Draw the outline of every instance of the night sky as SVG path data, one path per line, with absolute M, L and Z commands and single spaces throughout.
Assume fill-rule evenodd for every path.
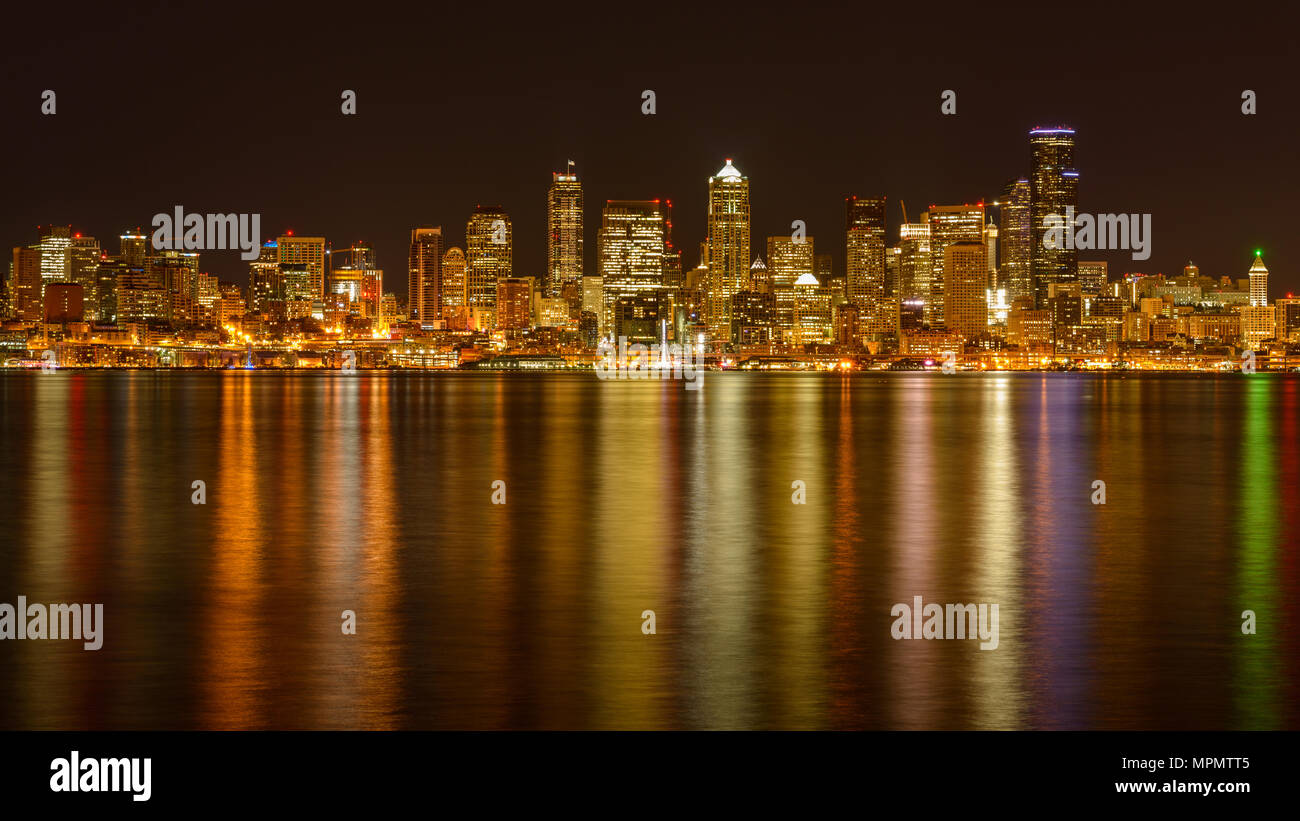
M 627 3 L 513 6 L 480 2 L 390 8 L 296 4 L 300 13 L 220 2 L 77 6 L 36 3 L 5 9 L 3 73 L 5 168 L 0 230 L 6 248 L 35 242 L 37 223 L 70 223 L 116 254 L 118 234 L 180 204 L 189 212 L 259 212 L 264 240 L 285 230 L 327 237 L 337 249 L 362 239 L 376 246 L 388 290 L 405 293 L 406 248 L 412 226 L 441 223 L 450 242 L 463 246 L 465 223 L 475 204 L 503 204 L 514 218 L 515 275 L 542 275 L 545 263 L 545 201 L 551 173 L 575 159 L 586 193 L 586 273 L 595 273 L 599 211 L 605 199 L 672 199 L 675 240 L 692 268 L 704 233 L 707 179 L 730 157 L 751 180 L 754 253 L 799 218 L 842 273 L 844 196 L 888 195 L 889 243 L 896 243 L 901 197 L 912 220 L 925 206 L 993 199 L 1007 180 L 1030 171 L 1029 128 L 1066 123 L 1076 128 L 1081 211 L 1152 213 L 1152 258 L 1133 262 L 1127 252 L 1081 252 L 1080 259 L 1109 259 L 1111 271 L 1177 274 L 1189 258 L 1207 275 L 1244 277 L 1259 246 L 1272 273 L 1272 297 L 1300 288 L 1293 185 L 1299 178 L 1294 22 L 1256 13 L 1211 18 L 1185 4 L 1148 12 L 1126 5 L 1057 5 L 1061 11 L 966 3 L 959 12 L 930 2 L 844 9 L 799 2 L 779 6 Z M 203 269 L 243 283 L 248 272 L 237 251 L 203 253 Z M 358 92 L 357 116 L 340 114 L 341 90 Z M 940 115 L 942 90 L 957 91 L 957 115 Z M 57 91 L 57 115 L 40 114 L 41 91 Z M 642 89 L 657 92 L 657 115 L 640 114 Z M 1258 115 L 1241 114 L 1241 91 L 1258 93 Z

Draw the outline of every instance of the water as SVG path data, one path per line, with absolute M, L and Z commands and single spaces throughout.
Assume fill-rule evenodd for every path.
M 1299 728 L 1300 640 L 1300 379 L 1283 376 L 1100 376 L 1069 374 L 708 374 L 701 392 L 679 383 L 600 381 L 590 374 L 419 374 L 105 372 L 0 374 L 0 602 L 104 602 L 104 649 L 89 653 L 76 641 L 0 641 L 0 728 L 1023 728 Z M 982 652 L 978 640 L 893 640 L 891 608 L 920 594 L 925 602 L 999 604 L 999 648 Z M 357 635 L 341 633 L 341 611 L 356 611 Z M 206 482 L 206 505 L 191 504 L 194 480 Z M 1242 611 L 1256 612 L 1256 634 L 1242 634 Z M 1094 480 L 1106 482 L 1106 504 L 1092 504 Z M 803 481 L 807 504 L 792 504 L 792 482 Z M 656 634 L 642 634 L 644 610 L 654 610 Z M 506 504 L 492 504 L 494 481 L 505 481 Z

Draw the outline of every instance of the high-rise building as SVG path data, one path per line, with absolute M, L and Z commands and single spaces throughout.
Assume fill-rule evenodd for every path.
M 1256 257 L 1248 273 L 1249 281 L 1250 305 L 1254 307 L 1263 307 L 1268 305 L 1268 277 L 1269 273 L 1262 260 L 1262 256 L 1257 252 Z
M 1078 276 L 1082 293 L 1088 295 L 1100 295 L 1105 288 L 1108 277 L 1108 263 L 1104 261 L 1079 261 L 1077 264 Z
M 466 294 L 466 259 L 464 251 L 458 247 L 454 246 L 447 250 L 442 259 L 441 311 L 444 318 L 451 321 L 460 316 L 467 305 Z
M 833 333 L 831 296 L 812 274 L 804 274 L 793 284 L 794 300 L 794 311 L 792 337 L 790 343 L 799 347 L 810 344 L 820 344 L 830 341 Z
M 87 237 L 76 232 L 72 237 L 69 250 L 70 268 L 69 280 L 82 286 L 84 313 L 85 317 L 93 321 L 98 319 L 97 305 L 98 301 L 97 292 L 98 270 L 101 255 L 99 243 L 94 237 Z
M 552 172 L 553 181 L 548 192 L 548 264 L 546 292 L 550 297 L 580 298 L 580 288 L 583 269 L 584 244 L 583 221 L 583 189 L 574 167 L 574 162 L 570 160 L 564 173 Z
M 133 232 L 127 232 L 119 236 L 119 255 L 128 267 L 137 268 L 143 268 L 145 259 L 149 252 L 149 242 L 148 235 L 142 234 L 138 228 Z
M 466 276 L 466 294 L 467 306 L 472 309 L 495 309 L 497 281 L 513 276 L 512 249 L 512 226 L 510 218 L 504 209 L 498 206 L 477 206 L 467 223 Z
M 899 271 L 897 295 L 902 301 L 924 304 L 928 297 L 930 289 L 931 268 L 930 253 L 930 230 L 928 222 L 921 223 L 908 223 L 900 226 L 899 257 Z
M 984 242 L 986 246 L 987 288 L 996 289 L 1000 287 L 997 272 L 998 227 L 989 219 L 984 228 Z
M 931 206 L 926 215 L 930 231 L 930 243 L 931 274 L 924 312 L 925 323 L 938 326 L 946 321 L 944 272 L 947 246 L 956 242 L 983 242 L 984 220 L 984 207 L 982 203 L 951 206 Z
M 861 198 L 854 196 L 846 199 L 846 261 L 847 295 L 848 303 L 859 308 L 859 327 L 865 336 L 876 339 L 897 332 L 897 308 L 887 292 L 885 197 Z
M 528 329 L 531 324 L 534 278 L 530 277 L 508 277 L 498 280 L 496 302 L 496 328 L 508 331 L 519 331 Z
M 249 295 L 248 303 L 252 312 L 283 320 L 284 308 L 284 284 L 279 267 L 278 246 L 277 241 L 268 241 L 262 245 L 258 258 L 250 263 Z
M 322 298 L 325 292 L 325 237 L 295 236 L 291 231 L 277 238 L 279 264 L 284 265 L 303 265 L 308 278 L 301 298 L 314 301 Z
M 1033 233 L 1031 226 L 1031 186 L 1028 179 L 1021 178 L 1009 182 L 1005 187 L 998 201 L 1000 208 L 1000 224 L 998 234 L 1001 248 L 998 281 L 999 288 L 1005 288 L 1008 302 L 1013 302 L 1017 299 L 1033 295 L 1032 258 Z
M 708 286 L 706 320 L 710 336 L 717 340 L 731 340 L 731 297 L 745 288 L 751 259 L 750 237 L 751 221 L 749 180 L 734 167 L 731 159 L 726 159 L 724 167 L 708 180 L 707 236 L 709 280 Z
M 442 261 L 444 252 L 441 226 L 412 229 L 408 259 L 408 308 L 410 320 L 429 325 L 442 318 Z
M 774 341 L 794 345 L 794 316 L 795 282 L 806 275 L 814 275 L 817 262 L 822 256 L 815 254 L 815 237 L 805 236 L 800 243 L 788 235 L 768 237 L 767 243 L 768 271 L 775 299 L 774 310 Z
M 70 280 L 71 268 L 71 226 L 46 225 L 38 228 L 41 274 L 41 292 L 40 299 L 44 300 L 44 287 L 53 282 L 66 282 Z
M 947 328 L 960 334 L 968 340 L 972 340 L 987 332 L 989 311 L 987 302 L 988 288 L 987 246 L 983 241 L 958 241 L 946 244 L 944 252 L 944 302 L 945 308 L 944 323 Z
M 43 309 L 42 294 L 41 255 L 40 246 L 13 247 L 13 294 L 12 299 L 15 316 L 22 322 L 41 322 Z
M 1078 174 L 1074 162 L 1075 131 L 1068 127 L 1036 128 L 1030 131 L 1032 162 L 1030 199 L 1032 239 L 1031 253 L 1033 285 L 1036 307 L 1045 308 L 1051 283 L 1075 281 L 1077 277 L 1077 252 L 1071 247 L 1046 247 L 1045 238 L 1050 226 L 1049 217 L 1055 217 L 1064 221 L 1078 204 Z M 1074 231 L 1074 225 L 1064 225 L 1066 231 Z
M 599 242 L 600 275 L 602 279 L 602 324 L 611 338 L 626 336 L 632 341 L 656 340 L 662 294 L 665 212 L 660 201 L 609 200 L 603 208 Z

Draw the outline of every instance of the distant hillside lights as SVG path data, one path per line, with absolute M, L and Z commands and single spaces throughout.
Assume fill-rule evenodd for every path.
M 1133 250 L 1132 260 L 1145 260 L 1150 258 L 1151 224 L 1152 216 L 1148 214 L 1082 214 L 1076 215 L 1073 206 L 1065 208 L 1065 215 L 1051 214 L 1047 215 L 1044 222 L 1043 247 L 1050 250 Z M 1066 226 L 1075 226 L 1074 232 L 1066 230 Z
M 155 250 L 179 250 L 193 251 L 239 249 L 243 260 L 248 261 L 258 259 L 260 252 L 260 214 L 185 214 L 182 206 L 176 205 L 172 216 L 164 213 L 155 214 L 151 223 L 155 230 L 152 236 L 152 245 Z M 182 228 L 184 233 L 174 247 L 173 242 Z

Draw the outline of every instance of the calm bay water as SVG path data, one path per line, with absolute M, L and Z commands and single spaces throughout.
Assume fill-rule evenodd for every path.
M 1276 375 L 1218 376 L 708 374 L 699 393 L 674 383 L 600 381 L 590 374 L 14 373 L 0 374 L 0 602 L 104 602 L 104 649 L 88 653 L 75 641 L 0 641 L 0 729 L 227 728 L 1300 728 L 1300 379 Z M 999 648 L 981 652 L 976 641 L 894 641 L 890 608 L 919 595 L 926 602 L 999 604 Z M 357 612 L 357 636 L 341 634 L 341 611 Z M 1243 636 L 1241 612 L 1257 613 L 1257 633 Z M 655 610 L 657 634 L 642 634 L 642 611 Z M 191 504 L 194 480 L 206 482 L 206 505 Z M 493 481 L 506 482 L 506 505 L 492 505 Z M 1091 504 L 1096 479 L 1106 482 L 1106 505 Z M 806 484 L 806 505 L 792 504 L 793 481 Z

